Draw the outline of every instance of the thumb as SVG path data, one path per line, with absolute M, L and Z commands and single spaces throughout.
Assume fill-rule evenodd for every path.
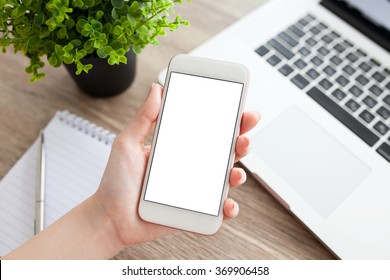
M 147 135 L 151 129 L 157 118 L 160 109 L 163 89 L 159 84 L 153 84 L 151 88 L 148 96 L 144 103 L 138 110 L 133 121 L 127 126 L 123 132 L 129 136 L 133 140 L 142 144 L 144 144 L 145 139 Z

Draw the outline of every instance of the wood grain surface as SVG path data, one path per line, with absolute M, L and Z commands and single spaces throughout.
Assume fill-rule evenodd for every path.
M 20 54 L 14 55 L 12 50 L 0 54 L 0 179 L 4 176 L 37 137 L 39 132 L 49 121 L 57 110 L 68 110 L 117 133 L 130 121 L 145 98 L 151 84 L 156 81 L 159 71 L 165 67 L 172 56 L 179 53 L 186 53 L 264 3 L 266 0 L 232 0 L 218 1 L 194 0 L 176 6 L 175 11 L 191 23 L 191 27 L 182 27 L 177 31 L 160 40 L 160 46 L 148 46 L 137 59 L 137 72 L 135 81 L 131 87 L 119 96 L 107 99 L 96 99 L 85 95 L 77 87 L 63 67 L 58 68 L 44 67 L 47 75 L 43 80 L 33 84 L 28 81 L 29 76 L 23 72 L 28 63 L 28 59 Z M 239 188 L 232 190 L 230 194 L 240 205 L 240 214 L 236 219 L 225 222 L 219 233 L 209 237 L 183 232 L 144 244 L 128 246 L 113 259 L 333 259 L 334 257 L 308 230 L 257 183 L 249 174 L 247 182 Z

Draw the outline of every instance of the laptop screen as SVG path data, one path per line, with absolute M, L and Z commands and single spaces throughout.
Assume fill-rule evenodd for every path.
M 390 52 L 390 0 L 373 0 L 369 1 L 365 0 L 322 0 L 321 4 L 337 15 L 377 43 Z
M 390 30 L 390 0 L 373 0 L 369 1 L 365 0 L 346 0 L 345 2 L 350 6 L 361 12 L 362 16 L 363 16 L 370 21 L 376 25 L 385 29 Z

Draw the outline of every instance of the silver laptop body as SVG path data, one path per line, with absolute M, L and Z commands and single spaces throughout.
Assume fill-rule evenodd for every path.
M 195 55 L 244 63 L 251 71 L 251 81 L 247 103 L 247 110 L 258 110 L 262 115 L 261 124 L 251 133 L 252 145 L 250 155 L 242 160 L 243 164 L 290 211 L 296 216 L 341 259 L 390 259 L 390 62 L 389 48 L 390 12 L 390 2 L 386 0 L 365 1 L 360 0 L 334 1 L 295 0 L 291 1 L 275 0 L 264 5 L 191 52 Z

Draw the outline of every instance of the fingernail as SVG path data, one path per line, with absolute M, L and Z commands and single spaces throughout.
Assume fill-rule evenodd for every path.
M 248 178 L 246 176 L 246 172 L 245 171 L 241 171 L 241 176 L 242 174 L 241 180 L 243 184 L 246 180 Z

